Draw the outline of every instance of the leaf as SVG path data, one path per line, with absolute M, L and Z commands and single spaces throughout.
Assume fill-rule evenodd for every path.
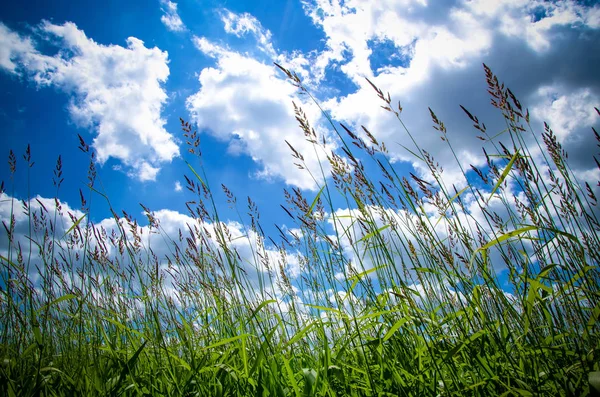
M 543 228 L 535 226 L 526 226 L 521 228 L 520 228 L 510 232 L 503 234 L 497 238 L 480 247 L 475 250 L 471 256 L 470 265 L 472 265 L 475 257 L 477 253 L 481 252 L 485 253 L 488 249 L 509 239 L 516 236 L 527 232 L 533 230 L 539 230 Z
M 38 315 L 45 309 L 50 307 L 63 301 L 72 299 L 77 298 L 77 296 L 73 294 L 67 294 L 54 300 L 46 305 L 43 306 L 36 311 L 37 316 Z
M 594 371 L 589 373 L 588 378 L 589 383 L 592 388 L 599 392 L 600 392 L 600 371 Z
M 344 300 L 349 297 L 351 293 L 361 279 L 365 276 L 371 273 L 388 266 L 387 264 L 383 264 L 383 265 L 372 268 L 364 271 L 356 275 L 349 278 L 348 279 L 349 281 L 353 281 L 352 285 L 349 288 L 345 297 L 344 296 Z
M 412 151 L 405 146 L 401 144 L 398 142 L 396 142 L 397 144 L 406 150 L 412 155 L 422 161 L 425 162 L 425 160 L 423 158 Z
M 144 341 L 134 354 L 128 361 L 121 371 L 121 372 L 117 380 L 116 378 L 115 384 L 112 390 L 111 394 L 114 394 L 118 389 L 121 383 L 125 380 L 127 375 L 131 372 L 131 370 L 135 365 L 140 354 L 148 341 Z
M 12 266 L 16 269 L 19 269 L 19 267 L 14 263 L 8 259 L 8 258 L 1 255 L 0 254 L 0 259 L 7 262 L 8 264 Z
M 206 350 L 220 346 L 233 342 L 242 338 L 245 338 L 252 335 L 248 333 L 246 333 L 237 336 L 225 339 L 222 340 L 210 345 L 203 348 L 203 350 Z
M 307 397 L 311 396 L 313 394 L 312 391 L 317 378 L 317 373 L 314 369 L 310 368 L 302 368 L 302 372 L 304 380 L 304 396 Z
M 513 156 L 504 170 L 498 181 L 492 190 L 490 194 L 490 196 L 486 202 L 487 204 L 490 201 L 496 191 L 503 182 L 508 175 L 514 163 L 518 157 L 519 155 L 519 150 L 517 150 Z
M 40 328 L 38 323 L 36 321 L 32 327 L 32 330 L 37 344 L 40 349 L 43 345 L 43 340 Z
M 281 320 L 277 315 L 278 321 L 277 325 L 273 326 L 272 330 L 268 334 L 264 335 L 264 339 L 260 347 L 254 360 L 254 363 L 251 369 L 250 368 L 249 377 L 256 373 L 256 371 L 260 371 L 261 366 L 262 362 L 265 358 L 267 350 L 271 347 L 271 342 L 274 334 L 278 328 L 281 323 Z
M 594 308 L 587 323 L 586 329 L 584 333 L 585 337 L 589 335 L 593 332 L 596 327 L 598 320 L 600 316 L 600 303 L 598 303 Z
M 75 222 L 65 233 L 62 238 L 64 239 L 71 231 L 79 225 L 81 221 L 85 218 L 87 214 L 85 214 Z
M 252 313 L 250 317 L 248 319 L 247 324 L 255 317 L 262 308 L 269 304 L 278 302 L 276 301 L 278 300 L 272 299 L 264 301 L 252 312 Z
M 384 336 L 382 340 L 384 342 L 391 338 L 395 332 L 407 322 L 410 318 L 407 317 L 400 320 L 395 323 L 388 331 Z
M 194 175 L 202 184 L 205 188 L 209 188 L 207 186 L 203 180 L 194 169 L 187 161 L 185 161 L 186 165 L 187 165 Z
M 289 359 L 288 361 L 285 357 L 281 356 L 286 372 L 288 380 L 294 390 L 295 395 L 298 396 L 300 395 L 300 390 L 295 378 L 294 374 L 289 364 Z
M 180 357 L 174 354 L 175 353 L 168 352 L 169 356 L 179 362 L 182 367 L 188 371 L 192 370 L 191 369 L 191 368 L 187 362 Z
M 362 242 L 362 241 L 370 238 L 377 234 L 379 234 L 384 230 L 390 227 L 389 223 L 388 225 L 385 225 L 378 229 L 372 232 L 365 235 L 360 239 L 357 241 L 355 242 L 357 243 Z
M 364 277 L 365 276 L 373 272 L 388 266 L 387 264 L 384 264 L 364 271 L 349 278 L 347 279 L 350 281 L 358 281 Z
M 319 198 L 323 191 L 326 186 L 325 184 L 319 191 L 317 194 L 310 207 L 306 214 L 307 216 L 312 214 L 314 208 L 317 203 Z
M 548 273 L 558 266 L 557 264 L 551 264 L 546 266 L 540 271 L 540 272 L 537 278 L 539 280 L 547 276 Z
M 399 309 L 394 309 L 390 310 L 378 311 L 376 312 L 367 314 L 356 318 L 357 321 L 361 321 L 366 319 L 373 318 L 385 315 L 386 314 L 393 313 L 399 311 Z
M 121 329 L 127 331 L 129 331 L 140 337 L 144 336 L 138 331 L 128 327 L 117 321 L 113 319 L 106 317 L 102 317 L 102 319 L 111 323 Z
M 326 311 L 333 312 L 340 315 L 340 316 L 344 314 L 340 311 L 340 310 L 323 306 L 310 304 L 305 304 L 305 305 L 315 309 Z
M 466 186 L 454 195 L 448 202 L 448 203 L 443 210 L 444 214 L 446 212 L 451 205 L 452 202 L 456 199 L 464 192 L 470 187 L 468 186 Z M 435 229 L 435 228 L 439 222 L 443 219 L 443 216 L 441 216 L 437 221 L 434 226 L 433 228 Z
M 483 329 L 479 331 L 471 335 L 471 336 L 461 343 L 457 345 L 447 353 L 444 359 L 444 361 L 445 361 L 454 356 L 460 351 L 472 342 L 477 339 L 483 335 L 487 332 L 487 331 Z
M 335 377 L 343 384 L 347 383 L 346 382 L 344 371 L 339 366 L 335 365 L 330 365 L 327 370 L 329 375 Z
M 314 321 L 310 323 L 305 327 L 294 335 L 294 337 L 287 342 L 285 346 L 285 348 L 289 347 L 295 343 L 300 339 L 304 337 L 304 335 L 317 323 Z

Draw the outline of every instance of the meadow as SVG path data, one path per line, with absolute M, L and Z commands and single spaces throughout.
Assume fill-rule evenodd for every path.
M 446 184 L 443 171 L 426 149 L 407 143 L 407 150 L 430 171 L 428 178 L 399 174 L 385 147 L 365 126 L 357 131 L 328 119 L 341 142 L 341 151 L 327 155 L 332 172 L 306 169 L 326 181 L 309 198 L 298 189 L 286 190 L 281 223 L 295 228 L 265 235 L 258 208 L 251 198 L 239 197 L 206 174 L 198 163 L 189 163 L 187 207 L 194 223 L 174 235 L 166 232 L 152 210 L 143 206 L 149 231 L 167 241 L 171 253 L 157 257 L 135 218 L 112 207 L 99 186 L 92 149 L 81 139 L 80 148 L 90 159 L 87 185 L 82 191 L 83 216 L 69 215 L 71 221 L 60 234 L 56 220 L 63 215 L 59 200 L 54 207 L 32 205 L 33 199 L 12 199 L 11 220 L 4 222 L 0 237 L 8 243 L 8 251 L 1 254 L 0 309 L 0 396 L 124 395 L 197 396 L 581 396 L 600 394 L 600 346 L 598 319 L 600 315 L 600 227 L 595 184 L 581 183 L 569 166 L 567 155 L 549 126 L 533 132 L 528 111 L 487 66 L 483 66 L 492 105 L 502 114 L 505 125 L 486 126 L 464 107 L 463 111 L 485 146 L 486 167 L 460 168 L 469 183 L 462 188 Z M 91 203 L 100 201 L 110 206 L 117 227 L 110 232 L 88 219 Z M 402 121 L 402 109 L 383 90 L 373 85 L 373 96 L 409 137 L 413 137 Z M 217 209 L 216 200 L 225 200 L 244 222 L 245 235 L 234 237 Z M 324 146 L 300 107 L 295 107 L 300 132 L 317 147 Z M 189 122 L 180 121 L 190 154 L 201 156 L 200 136 Z M 15 213 L 21 211 L 29 218 L 30 232 L 27 244 L 15 240 Z M 434 132 L 453 154 L 452 134 L 430 109 Z M 233 242 L 247 238 L 253 258 L 241 257 Z M 295 73 L 279 67 L 304 95 L 311 95 Z M 303 167 L 303 155 L 290 146 L 290 166 Z M 8 164 L 15 179 L 21 171 L 11 150 Z M 63 177 L 60 158 L 53 175 L 57 190 Z M 334 203 L 341 199 L 352 210 L 341 216 Z M 292 254 L 302 273 L 289 274 Z M 3 201 L 11 190 L 10 181 L 3 185 Z

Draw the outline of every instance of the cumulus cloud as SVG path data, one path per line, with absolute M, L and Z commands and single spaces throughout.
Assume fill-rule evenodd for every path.
M 166 0 L 161 0 L 162 11 L 165 13 L 161 17 L 161 21 L 168 29 L 172 31 L 177 32 L 185 31 L 186 27 L 180 17 L 177 11 L 177 3 Z
M 389 92 L 395 107 L 399 99 L 403 108 L 402 118 L 418 145 L 431 153 L 444 169 L 443 179 L 449 184 L 466 184 L 460 167 L 468 169 L 470 165 L 482 165 L 481 142 L 475 138 L 476 132 L 458 105 L 463 105 L 483 120 L 493 136 L 505 127 L 495 108 L 481 106 L 489 103 L 481 62 L 487 63 L 526 105 L 537 110 L 548 104 L 553 111 L 537 113 L 541 117 L 550 118 L 568 141 L 567 135 L 573 134 L 588 144 L 571 147 L 578 152 L 569 154 L 578 157 L 593 138 L 588 126 L 597 121 L 590 117 L 593 106 L 598 106 L 599 82 L 591 65 L 597 62 L 600 6 L 585 6 L 575 1 L 553 2 L 520 0 L 497 2 L 481 0 L 450 2 L 442 4 L 405 0 L 366 1 L 308 0 L 303 2 L 306 12 L 325 35 L 326 47 L 311 63 L 297 62 L 296 66 L 318 80 L 334 69 L 341 71 L 356 88 L 346 95 L 329 98 L 325 105 L 335 119 L 355 126 L 366 125 L 379 140 L 385 141 L 394 161 L 409 162 L 424 178 L 429 177 L 427 167 L 401 146 L 414 150 L 411 139 L 393 117 L 379 107 L 383 104 L 365 78 L 370 79 L 385 92 Z M 432 108 L 448 129 L 447 137 L 458 156 L 458 161 L 433 129 L 428 107 Z M 396 58 L 383 59 L 377 47 L 382 43 L 392 48 Z M 586 168 L 593 167 L 590 157 Z
M 597 93 L 588 88 L 582 88 L 566 94 L 565 90 L 558 86 L 542 86 L 537 90 L 536 95 L 539 98 L 536 105 L 532 109 L 532 113 L 538 120 L 548 122 L 552 127 L 559 141 L 563 144 L 566 139 L 575 140 L 585 138 L 576 134 L 578 132 L 578 127 L 588 127 L 588 129 L 596 124 L 598 115 L 594 108 L 594 105 L 600 104 L 600 98 Z
M 204 68 L 199 74 L 200 90 L 187 98 L 187 107 L 198 127 L 219 139 L 228 142 L 230 154 L 246 154 L 263 167 L 254 176 L 266 179 L 282 179 L 285 183 L 305 189 L 316 189 L 320 176 L 321 164 L 327 171 L 326 154 L 320 147 L 308 142 L 296 120 L 292 101 L 301 106 L 319 135 L 327 135 L 327 131 L 317 128 L 321 115 L 317 106 L 298 95 L 296 88 L 290 84 L 275 66 L 216 44 L 204 37 L 194 37 L 194 41 L 198 49 L 216 60 L 216 66 Z M 294 161 L 286 141 L 296 149 L 304 158 L 304 163 L 314 174 L 314 178 L 305 170 L 293 166 Z M 330 150 L 336 147 L 331 143 L 326 146 Z
M 163 86 L 169 75 L 168 54 L 157 48 L 146 48 L 141 40 L 131 37 L 127 39 L 127 47 L 99 44 L 89 38 L 75 24 L 68 22 L 62 25 L 56 25 L 46 21 L 37 28 L 37 37 L 44 42 L 56 45 L 60 51 L 54 55 L 46 55 L 37 50 L 31 37 L 22 37 L 5 26 L 0 26 L 3 31 L 0 47 L 0 66 L 12 74 L 24 73 L 40 86 L 54 86 L 70 95 L 69 111 L 73 120 L 82 127 L 94 128 L 95 136 L 92 145 L 96 149 L 98 161 L 102 164 L 112 157 L 122 162 L 128 169 L 128 174 L 142 181 L 154 180 L 162 164 L 179 155 L 179 149 L 173 137 L 164 127 L 166 122 L 161 115 L 162 108 L 168 98 Z

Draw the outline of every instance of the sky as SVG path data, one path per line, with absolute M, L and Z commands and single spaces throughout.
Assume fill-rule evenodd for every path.
M 297 188 L 313 198 L 323 184 L 320 168 L 332 184 L 326 153 L 341 153 L 342 145 L 317 104 L 290 83 L 274 62 L 296 72 L 323 110 L 336 122 L 358 131 L 363 124 L 386 148 L 399 173 L 413 172 L 427 180 L 427 172 L 404 147 L 411 144 L 403 128 L 382 106 L 367 78 L 403 105 L 402 119 L 421 147 L 425 149 L 444 167 L 444 180 L 459 187 L 467 184 L 452 154 L 433 128 L 428 107 L 443 121 L 463 167 L 484 165 L 480 142 L 460 104 L 498 133 L 505 127 L 496 109 L 490 106 L 482 63 L 488 65 L 530 111 L 533 128 L 541 135 L 546 120 L 567 152 L 576 175 L 594 186 L 600 175 L 592 157 L 599 152 L 591 128 L 600 125 L 594 107 L 600 107 L 600 6 L 594 1 L 463 0 L 438 2 L 423 0 L 268 0 L 260 1 L 218 0 L 72 2 L 39 0 L 27 3 L 8 2 L 0 15 L 0 154 L 8 159 L 11 148 L 17 157 L 17 171 L 13 178 L 6 162 L 0 168 L 0 179 L 5 185 L 5 198 L 0 204 L 0 219 L 9 217 L 8 198 L 58 200 L 74 211 L 81 209 L 80 190 L 85 191 L 90 156 L 78 149 L 80 135 L 95 153 L 98 186 L 110 199 L 113 207 L 133 215 L 145 225 L 140 203 L 161 214 L 164 228 L 175 231 L 187 221 L 185 202 L 191 198 L 183 175 L 192 176 L 187 164 L 203 168 L 227 222 L 242 235 L 237 214 L 230 210 L 219 185 L 225 184 L 237 197 L 244 215 L 247 195 L 256 203 L 268 233 L 275 231 L 273 224 L 293 229 L 280 205 L 285 203 L 283 189 Z M 320 139 L 326 140 L 325 149 L 314 150 L 295 120 L 293 103 L 302 107 Z M 180 126 L 180 117 L 192 123 L 200 139 L 201 160 L 190 154 Z M 90 207 L 92 222 L 110 224 L 110 211 L 103 198 L 96 194 Z M 53 172 L 60 154 L 64 181 L 58 191 L 52 182 Z M 286 141 L 302 154 L 309 172 L 298 168 Z M 22 157 L 29 144 L 34 164 L 30 169 Z M 336 213 L 350 210 L 341 201 Z

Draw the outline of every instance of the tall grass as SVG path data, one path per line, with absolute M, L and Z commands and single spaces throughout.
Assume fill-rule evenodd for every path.
M 193 222 L 174 235 L 167 233 L 151 210 L 143 206 L 149 224 L 143 230 L 130 215 L 111 209 L 115 222 L 112 230 L 94 224 L 88 217 L 93 200 L 110 201 L 98 183 L 93 152 L 82 138 L 79 148 L 90 156 L 87 189 L 81 192 L 82 211 L 65 213 L 57 198 L 53 208 L 38 200 L 19 200 L 3 192 L 1 200 L 10 200 L 12 211 L 2 230 L 9 249 L 2 253 L 0 394 L 5 396 L 64 395 L 285 396 L 554 396 L 597 395 L 599 387 L 600 245 L 597 199 L 591 186 L 578 182 L 555 135 L 547 124 L 541 135 L 531 130 L 528 112 L 485 66 L 492 102 L 506 122 L 490 131 L 472 113 L 462 108 L 488 149 L 484 153 L 488 166 L 461 170 L 470 184 L 463 188 L 446 185 L 442 169 L 423 147 L 406 147 L 429 171 L 428 178 L 398 174 L 384 145 L 364 127 L 359 133 L 329 120 L 342 143 L 341 154 L 328 154 L 331 173 L 313 169 L 315 180 L 326 180 L 310 199 L 297 189 L 286 190 L 285 223 L 296 229 L 273 236 L 264 235 L 257 206 L 249 197 L 243 210 L 231 190 L 222 185 L 223 193 L 211 189 L 211 178 L 193 163 L 186 181 L 193 197 L 186 204 Z M 215 200 L 224 197 L 243 223 L 245 210 L 249 216 L 239 236 L 219 217 Z M 300 108 L 295 106 L 299 127 L 316 148 L 325 147 Z M 402 109 L 374 84 L 375 93 L 412 139 L 402 120 Z M 199 135 L 182 119 L 184 135 L 193 154 L 200 155 Z M 430 109 L 433 125 L 453 154 L 452 134 Z M 27 216 L 29 228 L 26 240 L 19 240 L 14 228 L 19 210 Z M 160 258 L 148 243 L 152 238 L 162 238 L 170 253 Z M 280 67 L 299 90 L 310 95 L 296 74 Z M 60 156 L 53 176 L 58 195 L 63 178 Z M 240 256 L 238 240 L 246 240 L 251 257 Z M 290 147 L 297 166 L 304 167 L 303 154 Z M 11 175 L 18 175 L 15 154 L 8 156 Z M 343 201 L 350 210 L 338 212 L 333 203 Z M 58 225 L 65 216 L 71 220 L 67 226 Z M 289 273 L 296 262 L 301 274 Z M 26 159 L 28 172 L 32 160 L 28 149 Z M 366 167 L 380 171 L 367 175 Z

